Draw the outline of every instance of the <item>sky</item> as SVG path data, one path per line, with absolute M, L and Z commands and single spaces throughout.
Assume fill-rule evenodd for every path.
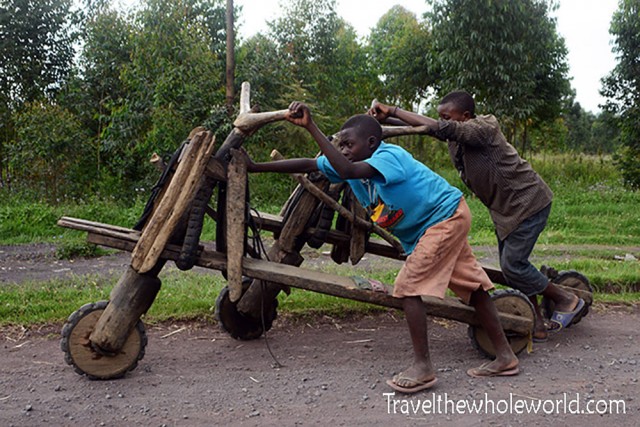
M 611 37 L 609 33 L 611 18 L 617 7 L 617 0 L 559 0 L 560 7 L 550 16 L 557 17 L 557 32 L 564 38 L 568 53 L 567 59 L 570 67 L 569 75 L 572 79 L 572 86 L 576 92 L 576 100 L 586 110 L 595 113 L 601 110 L 597 106 L 605 101 L 598 93 L 601 86 L 600 80 L 610 72 L 616 64 L 615 56 L 611 51 Z M 425 0 L 403 0 L 396 3 L 392 0 L 337 0 L 337 13 L 354 27 L 361 37 L 367 36 L 382 15 L 388 11 L 393 5 L 399 3 L 422 19 L 422 15 L 427 9 Z M 267 28 L 266 22 L 276 19 L 280 12 L 279 4 L 281 0 L 234 0 L 235 4 L 244 8 L 237 22 L 241 25 L 240 36 L 246 38 L 258 32 L 265 32 Z

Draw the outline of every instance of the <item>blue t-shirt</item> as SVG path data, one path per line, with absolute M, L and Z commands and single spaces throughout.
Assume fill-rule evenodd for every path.
M 356 197 L 367 210 L 372 220 L 398 238 L 407 254 L 411 253 L 420 238 L 428 228 L 452 216 L 456 209 L 463 193 L 449 184 L 446 180 L 415 159 L 409 152 L 398 146 L 382 142 L 370 158 L 364 160 L 380 173 L 376 177 L 368 180 L 354 179 L 346 180 L 351 187 Z M 344 182 L 324 155 L 317 158 L 317 167 L 332 182 Z

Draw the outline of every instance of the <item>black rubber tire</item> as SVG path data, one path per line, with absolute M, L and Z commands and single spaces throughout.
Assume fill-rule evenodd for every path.
M 565 271 L 560 271 L 556 276 L 551 279 L 551 283 L 585 291 L 586 291 L 593 295 L 593 289 L 588 280 L 587 277 L 574 270 L 569 270 Z M 541 301 L 541 308 L 544 316 L 549 320 L 552 316 L 555 308 L 555 304 L 550 298 L 543 297 Z M 589 300 L 585 300 L 587 306 L 581 318 L 587 315 L 589 311 L 589 308 L 592 304 L 592 298 Z
M 201 179 L 200 186 L 192 203 L 191 209 L 188 216 L 188 222 L 181 251 L 175 263 L 179 269 L 184 271 L 192 269 L 196 262 L 198 248 L 200 241 L 206 209 L 218 182 L 214 179 L 206 176 Z
M 137 367 L 138 363 L 144 356 L 147 343 L 147 337 L 144 324 L 139 320 L 130 335 L 125 346 L 128 350 L 112 356 L 101 354 L 92 347 L 88 338 L 99 317 L 99 312 L 104 311 L 109 301 L 100 301 L 95 303 L 89 303 L 84 305 L 70 315 L 63 327 L 61 333 L 62 337 L 60 345 L 61 349 L 65 354 L 64 359 L 66 363 L 74 368 L 75 372 L 93 380 L 104 380 L 120 378 Z M 84 360 L 93 359 L 88 362 Z
M 215 308 L 215 316 L 219 323 L 222 329 L 235 339 L 242 340 L 251 340 L 259 338 L 266 331 L 270 330 L 277 315 L 278 300 L 274 299 L 270 304 L 266 304 L 264 312 L 264 325 L 261 318 L 256 319 L 250 316 L 244 315 L 237 310 L 236 303 L 232 303 L 229 298 L 229 290 L 226 285 L 221 291 L 216 301 Z M 245 278 L 242 285 L 248 287 L 253 279 Z
M 490 295 L 499 312 L 504 312 L 529 318 L 532 322 L 532 328 L 529 334 L 533 334 L 533 322 L 535 318 L 534 308 L 528 297 L 518 290 L 512 289 L 504 289 L 495 291 Z M 491 358 L 495 357 L 495 351 L 484 329 L 478 326 L 469 325 L 468 330 L 468 334 L 472 342 L 472 345 L 484 355 Z M 514 353 L 518 354 L 523 350 L 528 347 L 531 336 L 517 334 L 509 331 L 505 331 L 509 343 Z

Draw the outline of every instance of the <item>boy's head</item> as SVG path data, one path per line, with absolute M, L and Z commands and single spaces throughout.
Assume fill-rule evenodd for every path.
M 359 114 L 351 117 L 344 123 L 340 131 L 339 138 L 339 151 L 352 162 L 359 161 L 369 158 L 378 147 L 381 141 L 382 135 L 382 130 L 378 121 L 371 116 L 364 114 Z
M 467 91 L 455 91 L 449 93 L 442 98 L 437 108 L 438 113 L 440 118 L 444 120 L 464 121 L 475 117 L 475 103 L 472 96 Z

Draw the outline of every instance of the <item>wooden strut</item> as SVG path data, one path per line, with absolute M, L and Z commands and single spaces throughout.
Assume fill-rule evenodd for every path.
M 229 291 L 229 297 L 231 302 L 235 302 L 239 300 L 242 295 L 242 261 L 244 257 L 245 227 L 246 201 L 247 167 L 246 163 L 240 155 L 238 150 L 231 150 L 232 155 L 232 159 L 228 167 L 227 186 L 229 197 L 226 198 L 226 231 L 227 253 L 227 279 Z
M 310 270 L 286 264 L 255 259 L 245 258 L 242 264 L 242 271 L 246 276 L 269 282 L 282 283 L 293 287 L 393 308 L 402 308 L 401 300 L 390 295 L 358 288 L 351 278 L 325 272 Z M 88 242 L 126 251 L 132 251 L 140 234 L 133 230 L 114 230 L 110 225 L 91 222 L 66 217 L 60 225 L 88 232 Z M 422 297 L 423 301 L 430 315 L 458 321 L 474 325 L 479 325 L 474 309 L 451 297 L 442 299 L 431 297 Z M 127 280 L 127 292 L 122 294 L 144 299 L 144 303 L 140 304 L 141 309 L 134 315 L 129 315 L 127 298 L 119 299 L 120 303 L 114 305 L 118 310 L 118 316 L 110 316 L 111 321 L 118 321 L 120 325 L 126 320 L 134 324 L 142 310 L 155 294 L 148 296 L 143 292 L 151 283 L 144 282 L 130 269 L 127 274 L 132 274 L 135 281 Z M 228 268 L 227 255 L 205 248 L 197 259 L 196 266 L 222 271 Z M 515 315 L 500 312 L 499 317 L 504 328 L 526 336 L 531 330 L 533 323 L 530 319 Z M 162 252 L 162 259 L 177 260 L 181 248 L 169 243 Z M 98 343 L 101 349 L 118 351 L 117 345 L 109 345 L 112 338 L 106 338 L 94 341 L 94 335 L 91 340 Z M 110 328 L 105 334 L 113 333 L 114 329 Z M 157 288 L 153 286 L 155 292 Z
M 252 134 L 262 126 L 272 122 L 284 120 L 288 110 L 281 110 L 269 112 L 255 112 L 251 110 L 250 103 L 250 86 L 249 82 L 243 82 L 241 86 L 240 107 L 240 113 L 232 125 L 247 136 Z
M 251 135 L 262 126 L 274 122 L 284 120 L 288 111 L 287 109 L 268 112 L 256 112 L 251 109 L 250 104 L 250 82 L 243 82 L 241 86 L 240 107 L 240 113 L 234 122 L 234 127 L 247 135 Z M 382 137 L 385 138 L 407 135 L 424 135 L 429 134 L 429 130 L 427 126 L 382 126 Z
M 63 217 L 58 220 L 57 225 L 66 228 L 88 232 L 88 242 L 125 251 L 132 251 L 140 236 L 140 232 L 135 230 L 113 225 L 100 223 L 82 219 L 70 217 Z M 274 216 L 272 217 L 264 213 L 258 213 L 252 219 L 258 223 L 258 226 L 263 227 L 268 231 L 278 231 L 281 227 L 281 220 Z M 493 283 L 508 285 L 501 270 L 485 266 L 481 266 Z M 559 287 L 580 297 L 590 304 L 592 303 L 593 297 L 592 293 L 581 289 L 555 284 Z M 383 251 L 377 248 L 384 245 L 375 245 L 371 251 L 369 247 L 368 253 L 377 254 L 384 257 L 400 259 L 387 251 Z M 343 236 L 345 240 L 349 236 Z

